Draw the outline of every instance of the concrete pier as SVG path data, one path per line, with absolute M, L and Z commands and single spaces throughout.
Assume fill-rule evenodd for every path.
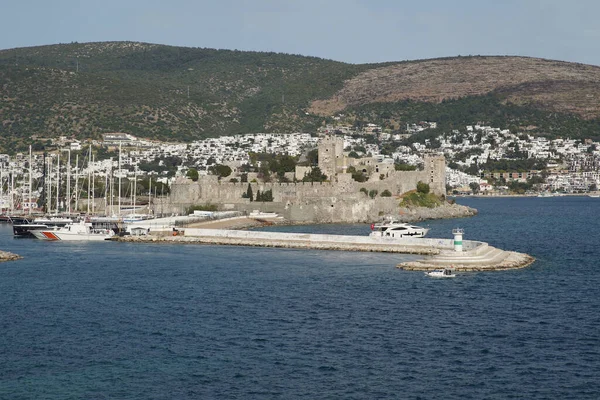
M 534 259 L 529 255 L 497 249 L 483 242 L 466 240 L 462 241 L 462 252 L 455 252 L 454 239 L 410 238 L 395 239 L 380 237 L 294 233 L 213 229 L 186 228 L 180 230 L 176 236 L 171 235 L 126 236 L 116 239 L 120 241 L 135 242 L 191 243 L 209 244 L 312 249 L 419 254 L 429 256 L 422 260 L 398 264 L 399 268 L 410 270 L 428 270 L 452 266 L 458 271 L 474 271 L 522 268 L 532 263 Z
M 400 263 L 396 267 L 407 270 L 417 270 L 424 271 L 436 269 L 452 267 L 455 271 L 491 271 L 523 268 L 533 263 L 536 259 L 527 254 L 501 250 L 489 245 L 484 242 L 479 242 L 481 245 L 466 251 L 459 252 L 443 250 L 436 254 L 422 260 Z

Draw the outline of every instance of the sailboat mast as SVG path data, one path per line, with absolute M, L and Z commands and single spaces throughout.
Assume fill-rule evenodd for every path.
M 29 205 L 28 210 L 28 214 L 31 215 L 32 211 L 32 147 L 30 144 L 29 149 L 29 201 L 28 199 Z
M 92 189 L 92 214 L 95 214 L 95 174 L 93 170 L 91 171 Z M 94 157 L 93 152 L 91 155 L 92 165 L 94 165 Z
M 59 204 L 60 184 L 60 152 L 59 150 L 57 157 L 57 184 L 56 203 L 56 207 L 55 214 L 58 214 L 59 210 Z
M 52 176 L 51 174 L 52 170 L 52 158 L 48 156 L 48 173 L 47 194 L 47 208 L 46 213 L 49 214 L 51 213 L 51 208 L 52 188 L 51 184 Z
M 137 213 L 136 212 L 136 203 L 137 185 L 137 166 L 135 166 L 134 169 L 134 176 L 133 195 L 133 214 Z
M 79 173 L 78 160 L 79 154 L 76 154 L 76 163 L 75 182 L 75 209 L 77 213 L 79 209 L 78 206 L 79 195 L 78 184 Z
M 119 154 L 118 171 L 119 175 L 118 180 L 118 216 L 122 215 L 121 214 L 121 186 L 122 180 L 121 182 L 122 177 L 121 164 L 121 155 L 122 143 L 120 140 L 119 145 Z
M 11 214 L 14 214 L 14 169 L 15 168 L 11 167 L 10 172 L 10 204 Z
M 67 172 L 67 180 L 66 191 L 67 207 L 68 213 L 70 216 L 71 212 L 71 194 L 70 187 L 71 175 L 70 177 L 71 170 L 71 166 L 70 149 L 68 149 L 68 153 Z
M 91 153 L 91 144 L 90 144 L 88 156 L 88 169 L 87 178 L 88 183 L 87 200 L 87 213 L 89 216 L 90 212 L 90 200 L 91 184 L 90 173 L 91 165 L 90 167 Z
M 109 201 L 109 171 L 107 170 L 105 174 L 105 185 L 104 202 L 104 206 L 105 214 L 107 214 L 108 207 Z

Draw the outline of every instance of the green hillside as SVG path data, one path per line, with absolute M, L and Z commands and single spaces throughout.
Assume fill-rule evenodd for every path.
M 295 131 L 313 129 L 321 119 L 306 116 L 305 111 L 312 99 L 330 96 L 342 87 L 343 81 L 369 67 L 352 65 L 315 58 L 282 54 L 174 47 L 139 43 L 107 43 L 69 44 L 0 51 L 0 87 L 3 100 L 0 106 L 2 147 L 19 147 L 32 135 L 43 137 L 71 136 L 79 138 L 96 138 L 107 132 L 127 132 L 142 137 L 166 140 L 186 141 L 225 134 L 271 131 Z
M 405 124 L 423 120 L 438 121 L 442 130 L 480 122 L 502 128 L 521 129 L 537 134 L 583 137 L 598 137 L 600 109 L 600 67 L 521 57 L 461 57 L 379 64 L 355 65 L 310 57 L 284 54 L 176 47 L 134 42 L 106 42 L 102 43 L 76 43 L 4 50 L 0 51 L 0 152 L 24 151 L 35 137 L 39 142 L 52 137 L 97 138 L 107 132 L 126 132 L 141 137 L 171 141 L 188 141 L 213 136 L 255 132 L 311 132 L 324 123 L 333 122 L 332 115 L 344 114 L 346 123 L 357 124 L 374 122 L 393 130 L 402 130 Z

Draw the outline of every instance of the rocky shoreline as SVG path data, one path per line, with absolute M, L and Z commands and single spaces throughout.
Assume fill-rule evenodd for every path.
M 464 218 L 473 216 L 478 214 L 478 210 L 467 206 L 456 204 L 444 203 L 443 205 L 433 208 L 420 207 L 416 208 L 399 208 L 399 219 L 403 222 L 417 222 L 426 220 L 443 219 Z

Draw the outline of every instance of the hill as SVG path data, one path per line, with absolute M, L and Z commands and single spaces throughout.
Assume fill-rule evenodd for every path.
M 76 43 L 4 50 L 0 51 L 0 148 L 4 151 L 24 150 L 33 137 L 44 138 L 63 136 L 81 138 L 97 138 L 108 132 L 125 132 L 152 139 L 183 141 L 236 133 L 310 131 L 330 120 L 333 113 L 343 113 L 349 123 L 375 122 L 393 130 L 402 130 L 405 123 L 426 120 L 439 121 L 441 130 L 466 123 L 487 122 L 495 126 L 529 130 L 537 134 L 589 137 L 600 131 L 600 67 L 522 57 L 464 57 L 379 64 L 354 65 L 311 57 L 284 54 L 178 47 L 132 42 L 105 42 L 101 43 Z

